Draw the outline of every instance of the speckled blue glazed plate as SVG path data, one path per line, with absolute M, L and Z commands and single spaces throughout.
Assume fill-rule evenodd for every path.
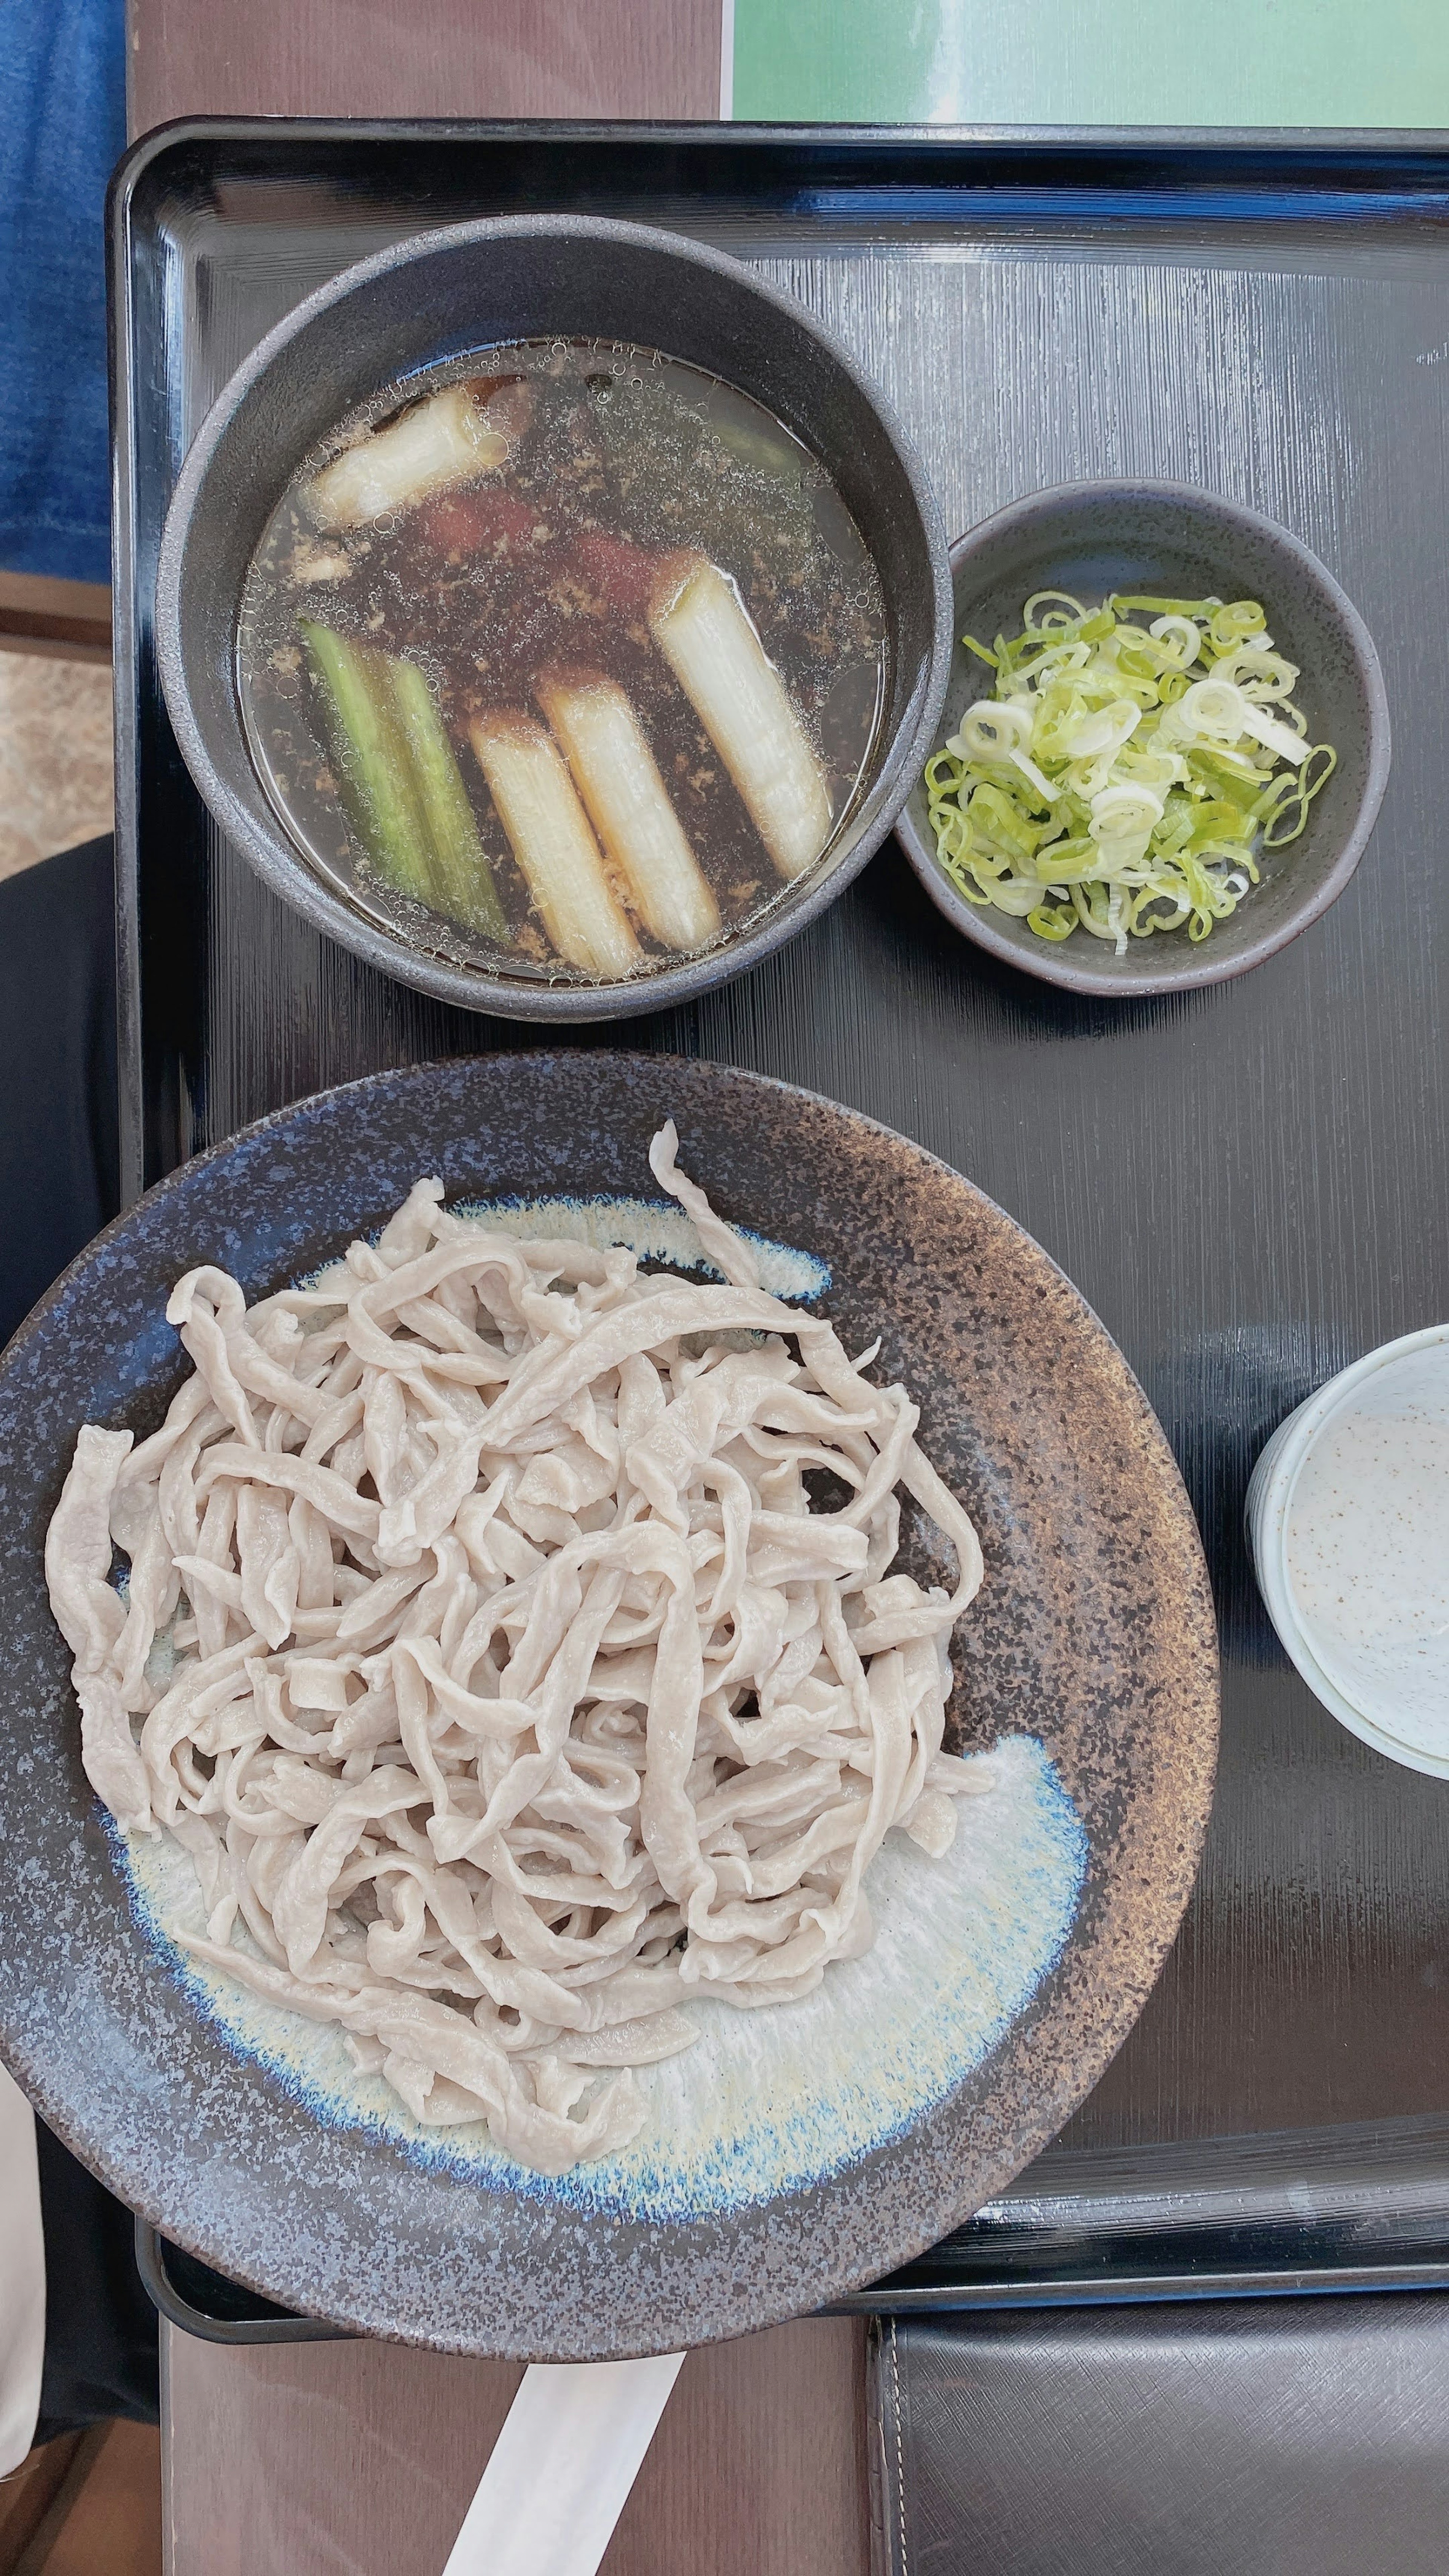
M 1138 2013 L 1177 1927 L 1201 1846 L 1216 1751 L 1217 1671 L 1210 1598 L 1191 1511 L 1159 1428 L 1112 1341 L 1040 1249 L 969 1184 L 902 1139 L 823 1100 L 720 1067 L 657 1057 L 577 1053 L 481 1059 L 378 1076 L 279 1114 L 175 1174 L 96 1241 L 31 1318 L 0 1363 L 0 1730 L 1 2050 L 49 2120 L 109 2185 L 182 2247 L 282 2304 L 358 2329 L 468 2352 L 565 2359 L 628 2355 L 737 2334 L 827 2302 L 898 2266 L 959 2223 L 1032 2158 L 1090 2088 Z M 699 2004 L 700 2044 L 643 2075 L 651 2118 L 628 2150 L 553 2181 L 522 2171 L 477 2131 L 424 2132 L 380 2081 L 357 2075 L 337 2033 L 265 2006 L 186 1961 L 173 1936 L 200 1923 L 191 1865 L 168 1841 L 127 1845 L 84 1783 L 66 1653 L 44 1598 L 43 1536 L 81 1420 L 152 1427 L 187 1367 L 163 1313 L 169 1281 L 200 1259 L 222 1262 L 254 1296 L 314 1271 L 385 1217 L 423 1171 L 489 1219 L 563 1199 L 579 1226 L 687 1268 L 701 1259 L 687 1222 L 650 1194 L 647 1140 L 666 1114 L 720 1209 L 760 1238 L 769 1285 L 828 1312 L 852 1347 L 883 1336 L 880 1368 L 921 1400 L 923 1444 L 977 1519 L 988 1573 L 958 1636 L 952 1722 L 960 1749 L 992 1757 L 993 1794 L 966 1805 L 956 1847 L 936 1863 L 893 1836 L 867 1882 L 880 1937 L 803 2002 L 752 2016 Z M 940 1540 L 908 1523 L 907 1552 L 922 1572 Z

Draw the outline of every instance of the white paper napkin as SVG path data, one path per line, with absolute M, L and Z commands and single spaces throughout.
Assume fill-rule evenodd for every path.
M 595 2576 L 682 2364 L 683 2353 L 635 2361 L 574 2365 L 532 2365 L 526 2372 L 446 2565 L 444 2576 Z

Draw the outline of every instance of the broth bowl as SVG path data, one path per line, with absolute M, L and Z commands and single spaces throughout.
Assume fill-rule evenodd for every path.
M 218 397 L 185 461 L 168 517 L 157 571 L 156 642 L 163 691 L 182 756 L 217 824 L 272 889 L 327 935 L 398 979 L 457 1006 L 522 1018 L 588 1020 L 668 1006 L 728 979 L 781 946 L 837 897 L 888 834 L 931 746 L 951 660 L 951 580 L 943 528 L 915 449 L 886 402 L 849 357 L 798 305 L 722 253 L 646 226 L 546 215 L 473 222 L 409 239 L 350 269 L 308 298 L 261 342 Z M 385 387 L 400 388 L 494 348 L 547 339 L 598 340 L 658 349 L 760 403 L 826 472 L 858 529 L 882 584 L 885 632 L 883 701 L 857 789 L 817 860 L 737 928 L 675 961 L 606 982 L 500 957 L 481 964 L 413 940 L 397 921 L 306 855 L 263 783 L 249 743 L 237 671 L 238 624 L 250 564 L 279 501 L 320 440 Z

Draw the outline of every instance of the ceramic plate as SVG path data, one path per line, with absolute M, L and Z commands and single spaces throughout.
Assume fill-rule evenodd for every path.
M 1217 1748 L 1217 1667 L 1210 1594 L 1192 1514 L 1161 1430 L 1115 1345 L 1047 1255 L 970 1184 L 903 1139 L 822 1099 L 709 1064 L 593 1052 L 480 1059 L 377 1076 L 278 1114 L 175 1174 L 98 1238 L 38 1308 L 0 1363 L 0 1957 L 0 2050 L 54 2127 L 115 2192 L 191 2253 L 280 2303 L 363 2331 L 465 2352 L 562 2359 L 633 2355 L 739 2334 L 828 2302 L 895 2268 L 960 2223 L 1028 2163 L 1089 2091 L 1140 2010 L 1175 1932 L 1197 1863 Z M 665 1115 L 679 1122 L 682 1161 L 725 1214 L 762 1238 L 767 1283 L 828 1313 L 852 1349 L 881 1336 L 879 1370 L 918 1397 L 923 1446 L 977 1519 L 987 1579 L 957 1634 L 951 1741 L 993 1759 L 993 1794 L 965 1804 L 956 1849 L 937 1863 L 894 1835 L 867 1878 L 879 1940 L 803 2002 L 752 2015 L 702 2004 L 696 2049 L 642 2075 L 651 2118 L 627 2151 L 550 2182 L 508 2163 L 479 2131 L 422 2132 L 378 2079 L 357 2077 L 336 2034 L 265 2008 L 187 1966 L 170 1933 L 200 1916 L 189 1867 L 168 1844 L 125 1844 L 84 1782 L 67 1656 L 44 1597 L 43 1537 L 81 1421 L 152 1428 L 188 1367 L 163 1313 L 169 1282 L 200 1260 L 222 1263 L 256 1296 L 311 1273 L 385 1218 L 421 1173 L 439 1173 L 451 1202 L 518 1209 L 561 1199 L 591 1232 L 685 1267 L 700 1260 L 691 1230 L 652 1185 L 646 1145 Z M 935 1532 L 906 1521 L 907 1562 L 944 1573 Z

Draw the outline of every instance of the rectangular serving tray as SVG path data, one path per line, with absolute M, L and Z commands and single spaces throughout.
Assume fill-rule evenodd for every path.
M 954 534 L 1017 494 L 1081 475 L 1183 477 L 1264 508 L 1317 548 L 1364 612 L 1383 655 L 1395 728 L 1394 776 L 1368 858 L 1336 910 L 1291 950 L 1232 985 L 1166 1002 L 1084 1003 L 994 965 L 938 918 L 893 843 L 816 926 L 763 968 L 686 1010 L 608 1024 L 565 1040 L 706 1054 L 805 1084 L 900 1128 L 973 1178 L 1047 1246 L 1119 1339 L 1167 1427 L 1203 1527 L 1220 1611 L 1226 1704 L 1219 1791 L 1201 1878 L 1172 1960 L 1136 2031 L 1060 2143 L 991 2210 L 863 2302 L 900 2308 L 1449 2280 L 1449 1789 L 1380 1760 L 1333 1723 L 1287 1665 L 1260 1605 L 1240 1534 L 1246 1473 L 1267 1432 L 1321 1378 L 1376 1342 L 1449 1314 L 1449 1120 L 1441 1055 L 1449 918 L 1440 819 L 1449 752 L 1443 645 L 1449 621 L 1449 137 L 505 124 L 404 126 L 208 120 L 162 129 L 123 163 L 111 198 L 123 1145 L 129 1194 L 258 1115 L 323 1086 L 406 1060 L 538 1043 L 532 1029 L 444 1010 L 356 964 L 278 904 L 215 832 L 182 767 L 155 680 L 151 619 L 156 549 L 179 463 L 209 403 L 263 331 L 344 264 L 408 232 L 478 214 L 569 209 L 653 221 L 726 247 L 802 298 L 877 374 L 919 440 Z

